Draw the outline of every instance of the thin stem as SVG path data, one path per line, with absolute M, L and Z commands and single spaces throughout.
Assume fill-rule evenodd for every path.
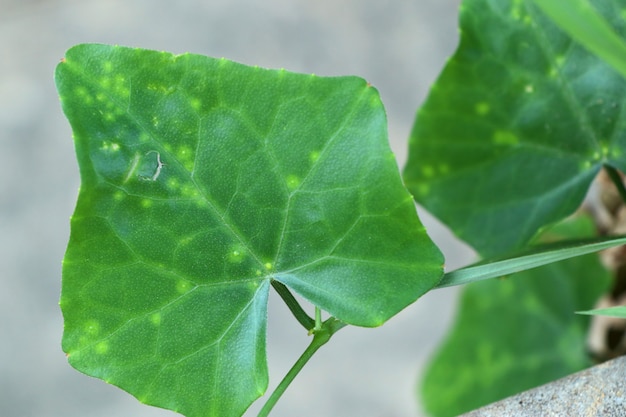
M 286 286 L 278 281 L 272 280 L 271 284 L 276 291 L 281 297 L 297 320 L 306 330 L 310 331 L 316 327 L 316 321 L 307 314 Z
M 316 352 L 331 339 L 332 335 L 347 325 L 333 317 L 322 323 L 320 330 L 315 332 L 313 340 L 282 380 L 277 387 L 272 393 L 260 411 L 257 417 L 267 417 L 275 405 L 291 383 Z
M 316 306 L 315 309 L 315 323 L 314 332 L 321 330 L 322 326 L 322 317 L 321 310 L 320 308 Z
M 607 173 L 612 181 L 616 187 L 623 201 L 626 202 L 626 188 L 624 184 L 623 179 L 618 170 L 608 165 L 603 166 L 607 172 Z

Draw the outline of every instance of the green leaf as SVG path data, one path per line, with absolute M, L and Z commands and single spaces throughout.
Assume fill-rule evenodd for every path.
M 613 247 L 626 244 L 626 237 L 609 237 L 552 243 L 533 247 L 522 252 L 502 259 L 483 261 L 445 274 L 435 288 L 442 288 L 451 286 L 468 284 L 474 282 L 499 277 L 534 268 L 551 263 L 579 256 L 604 250 Z
M 575 314 L 575 312 L 593 307 L 600 296 L 610 288 L 611 277 L 601 264 L 596 254 L 588 254 L 513 275 L 506 278 L 475 283 L 464 288 L 455 322 L 442 346 L 438 350 L 424 377 L 421 394 L 426 409 L 436 417 L 454 416 L 575 372 L 592 364 L 585 348 L 589 318 Z M 587 234 L 593 230 L 593 225 L 588 218 L 576 218 L 563 223 L 547 233 L 552 235 L 557 230 L 581 230 L 580 225 L 586 225 Z M 560 238 L 579 238 L 583 236 L 572 236 L 571 233 Z
M 586 0 L 569 0 L 565 3 L 561 0 L 535 0 L 535 4 L 540 8 L 562 29 L 570 36 L 583 45 L 626 77 L 626 44 L 603 17 L 598 13 L 590 2 Z M 620 3 L 616 0 L 613 5 Z
M 566 217 L 578 208 L 595 176 L 604 164 L 626 171 L 626 132 L 622 115 L 626 96 L 626 81 L 613 69 L 561 31 L 529 0 L 466 0 L 462 5 L 460 15 L 461 38 L 459 47 L 434 85 L 424 105 L 418 113 L 411 137 L 409 158 L 404 174 L 406 184 L 420 203 L 487 258 L 522 248 L 541 228 Z M 593 4 L 623 38 L 626 29 L 620 8 L 615 0 L 598 0 Z
M 125 389 L 143 402 L 174 410 L 191 417 L 238 416 L 267 389 L 265 338 L 268 293 L 272 280 L 282 283 L 345 323 L 363 326 L 378 326 L 435 285 L 442 275 L 442 257 L 419 222 L 411 196 L 403 186 L 387 140 L 385 113 L 376 90 L 357 77 L 326 78 L 244 66 L 227 60 L 101 45 L 80 45 L 70 49 L 56 71 L 56 81 L 64 111 L 72 126 L 81 176 L 81 188 L 71 224 L 71 236 L 64 262 L 61 306 L 65 321 L 63 347 L 73 367 Z
M 617 307 L 612 307 L 600 309 L 596 309 L 585 311 L 581 311 L 577 312 L 578 314 L 591 315 L 597 315 L 613 317 L 620 318 L 626 318 L 626 306 L 615 306 Z

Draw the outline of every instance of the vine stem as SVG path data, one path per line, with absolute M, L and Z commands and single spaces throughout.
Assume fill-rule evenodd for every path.
M 271 285 L 281 297 L 292 313 L 297 320 L 306 330 L 311 331 L 316 325 L 316 321 L 308 315 L 300 305 L 293 295 L 285 285 L 277 281 L 272 280 Z
M 332 335 L 342 328 L 347 324 L 332 317 L 323 322 L 320 329 L 314 331 L 313 339 L 309 345 L 295 363 L 272 393 L 260 411 L 257 417 L 267 417 L 275 405 L 291 383 L 316 352 L 331 339 Z
M 608 165 L 603 166 L 607 172 L 607 173 L 612 181 L 616 187 L 623 201 L 626 202 L 626 188 L 623 181 L 622 177 L 618 170 Z
M 313 333 L 317 332 L 317 331 L 321 330 L 323 324 L 322 321 L 321 309 L 320 308 L 316 306 L 315 309 L 315 326 L 313 329 Z

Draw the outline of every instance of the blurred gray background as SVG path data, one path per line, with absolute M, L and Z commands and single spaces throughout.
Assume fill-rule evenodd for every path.
M 457 43 L 457 9 L 460 0 L 184 0 L 179 2 L 158 0 L 0 0 L 0 417 L 112 417 L 172 417 L 175 413 L 145 406 L 121 390 L 78 373 L 69 366 L 60 347 L 63 320 L 57 303 L 60 289 L 61 262 L 69 234 L 69 221 L 80 182 L 69 127 L 59 106 L 53 81 L 53 69 L 70 46 L 85 42 L 99 42 L 224 57 L 247 64 L 324 75 L 360 75 L 379 89 L 388 113 L 391 143 L 401 165 L 405 162 L 407 142 L 415 111 Z M 317 354 L 275 408 L 274 417 L 313 416 L 407 417 L 424 415 L 415 396 L 418 376 L 452 320 L 456 290 L 431 292 L 378 329 L 345 328 Z M 307 337 L 276 296 L 270 304 L 268 346 L 270 389 L 274 387 L 309 342 Z M 421 212 L 433 238 L 444 249 L 449 270 L 469 261 L 471 254 L 430 217 Z M 250 409 L 246 416 L 254 416 L 264 399 Z

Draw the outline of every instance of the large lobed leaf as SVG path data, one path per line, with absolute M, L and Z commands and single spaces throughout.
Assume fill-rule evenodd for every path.
M 617 72 L 557 28 L 537 7 L 532 0 L 465 0 L 461 6 L 460 19 L 461 38 L 459 47 L 434 85 L 424 105 L 418 113 L 411 137 L 409 158 L 404 174 L 407 185 L 419 202 L 485 256 L 503 254 L 521 247 L 542 227 L 566 217 L 579 206 L 591 182 L 604 163 L 626 171 L 626 131 L 623 117 L 626 82 Z M 592 3 L 622 37 L 626 32 L 622 2 L 614 0 L 597 0 Z
M 271 280 L 278 280 L 345 323 L 363 326 L 378 326 L 435 285 L 442 273 L 442 257 L 419 222 L 411 196 L 403 186 L 387 141 L 385 113 L 376 90 L 357 77 L 327 78 L 244 66 L 227 60 L 101 45 L 80 45 L 70 49 L 55 74 L 63 109 L 72 126 L 82 181 L 64 264 L 61 306 L 65 321 L 63 348 L 75 368 L 123 388 L 145 403 L 171 409 L 192 417 L 240 415 L 267 387 L 265 344 L 266 306 Z

